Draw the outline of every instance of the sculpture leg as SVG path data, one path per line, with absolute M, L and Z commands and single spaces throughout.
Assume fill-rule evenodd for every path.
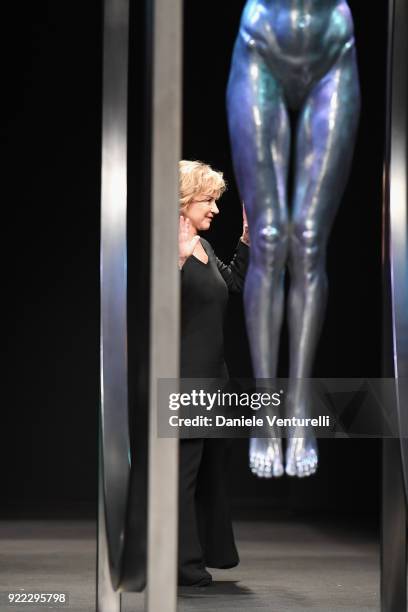
M 351 163 L 360 107 L 360 98 L 358 76 L 354 47 L 347 48 L 331 70 L 313 89 L 300 113 L 297 132 L 296 151 L 296 169 L 292 229 L 290 239 L 289 265 L 291 277 L 289 301 L 290 361 L 290 382 L 287 402 L 288 416 L 307 417 L 310 409 L 306 379 L 310 377 L 325 310 L 327 293 L 327 280 L 325 268 L 326 246 L 330 230 L 347 181 Z M 296 430 L 289 435 L 286 457 L 286 471 L 289 475 L 308 476 L 317 470 L 317 445 L 311 430 Z
M 283 289 L 284 269 L 287 257 L 288 241 L 288 221 L 286 197 L 286 186 L 290 140 L 290 126 L 280 86 L 259 54 L 246 46 L 238 38 L 233 56 L 227 94 L 227 105 L 230 135 L 235 172 L 241 197 L 245 204 L 249 223 L 251 243 L 250 261 L 244 293 L 245 313 L 255 377 L 259 379 L 272 379 L 276 377 L 278 350 L 284 299 Z M 280 476 L 283 472 L 283 465 L 281 441 L 276 433 L 274 437 L 250 440 L 250 463 L 252 471 L 259 476 Z

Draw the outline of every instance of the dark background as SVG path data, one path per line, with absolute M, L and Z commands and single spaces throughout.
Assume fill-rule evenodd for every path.
M 54 4 L 20 4 L 9 17 L 8 110 L 5 142 L 7 159 L 4 238 L 8 238 L 5 254 L 4 295 L 8 311 L 4 319 L 6 367 L 4 381 L 4 411 L 7 416 L 2 443 L 3 515 L 84 515 L 94 514 L 97 489 L 97 420 L 99 397 L 99 210 L 100 188 L 102 3 Z M 355 23 L 362 94 L 362 114 L 351 176 L 332 234 L 328 251 L 329 303 L 313 376 L 322 377 L 376 377 L 381 375 L 381 196 L 384 132 L 387 1 L 377 1 L 370 13 L 360 0 L 349 0 Z M 185 45 L 183 158 L 202 159 L 225 173 L 229 188 L 221 201 L 221 213 L 207 236 L 222 259 L 229 260 L 241 231 L 241 214 L 230 159 L 224 100 L 231 53 L 244 1 L 226 2 L 185 0 Z M 371 517 L 375 521 L 379 510 L 379 440 L 324 440 L 319 442 L 321 457 L 318 474 L 311 479 L 256 480 L 247 469 L 247 441 L 236 441 L 231 484 L 236 514 L 264 509 L 287 514 L 305 512 Z M 129 248 L 146 234 L 147 212 L 140 210 L 139 196 L 146 181 L 142 156 L 144 130 L 142 81 L 146 74 L 142 14 L 132 8 L 130 81 L 129 212 L 132 231 Z M 250 364 L 240 296 L 230 301 L 226 331 L 228 364 L 232 375 L 248 375 Z M 280 376 L 286 376 L 287 334 L 283 331 Z M 133 287 L 130 316 L 137 317 L 137 293 Z M 141 375 L 131 363 L 131 385 Z

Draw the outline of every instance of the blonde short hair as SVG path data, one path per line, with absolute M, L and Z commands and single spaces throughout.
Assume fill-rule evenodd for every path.
M 200 161 L 191 161 L 183 160 L 179 162 L 179 178 L 180 206 L 182 209 L 188 206 L 195 197 L 200 194 L 212 195 L 215 199 L 219 199 L 226 188 L 226 184 L 222 172 L 213 170 L 210 166 Z

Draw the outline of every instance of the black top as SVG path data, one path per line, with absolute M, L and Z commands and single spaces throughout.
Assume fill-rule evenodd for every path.
M 180 374 L 181 378 L 203 378 L 222 377 L 225 373 L 223 327 L 223 323 L 228 297 L 228 292 L 240 292 L 243 287 L 249 259 L 249 247 L 239 240 L 233 259 L 228 266 L 217 258 L 211 246 L 205 239 L 201 238 L 201 242 L 208 256 L 208 264 L 204 263 L 193 255 L 187 259 L 181 271 L 181 287 L 182 291 L 181 300 L 181 353 Z

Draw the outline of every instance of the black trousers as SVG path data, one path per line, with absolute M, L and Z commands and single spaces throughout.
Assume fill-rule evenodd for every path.
M 234 539 L 227 493 L 227 467 L 231 441 L 223 439 L 181 439 L 179 447 L 179 584 L 195 584 L 209 576 L 204 567 L 230 568 L 240 563 Z

